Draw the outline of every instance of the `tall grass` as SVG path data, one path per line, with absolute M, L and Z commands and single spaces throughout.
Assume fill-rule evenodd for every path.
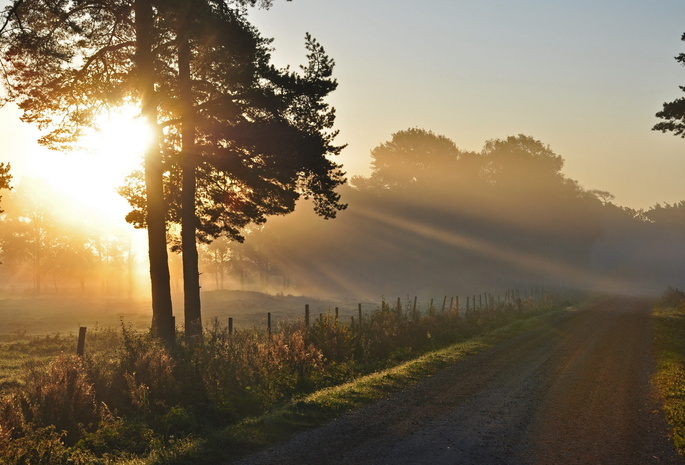
M 481 309 L 437 311 L 431 308 L 424 313 L 415 308 L 391 307 L 385 304 L 367 315 L 353 327 L 342 323 L 331 313 L 323 315 L 307 327 L 303 321 L 284 323 L 272 334 L 254 329 L 230 333 L 215 321 L 201 339 L 186 340 L 181 334 L 174 348 L 165 347 L 147 334 L 136 332 L 123 325 L 119 333 L 103 332 L 97 350 L 92 350 L 83 357 L 61 355 L 47 365 L 31 364 L 25 367 L 23 383 L 0 400 L 0 455 L 7 464 L 52 464 L 107 463 L 131 457 L 161 454 L 178 446 L 185 438 L 207 435 L 247 417 L 260 414 L 284 402 L 398 363 L 518 319 L 557 308 L 562 304 L 560 296 L 547 296 L 541 299 L 528 299 L 511 304 L 490 304 Z
M 675 446 L 681 455 L 685 457 L 685 293 L 678 290 L 670 288 L 662 296 L 655 306 L 653 313 L 655 318 L 654 327 L 655 336 L 654 340 L 657 369 L 653 379 L 663 399 L 663 410 L 672 429 Z

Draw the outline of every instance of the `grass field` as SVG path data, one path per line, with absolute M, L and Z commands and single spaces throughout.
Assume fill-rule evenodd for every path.
M 685 457 L 685 294 L 674 289 L 670 289 L 654 307 L 655 354 L 657 359 L 657 370 L 654 377 L 654 382 L 663 398 L 664 412 L 673 430 L 673 436 L 675 445 L 681 455 Z
M 96 327 L 119 327 L 122 320 L 135 329 L 142 330 L 149 328 L 151 320 L 151 304 L 148 298 L 103 297 L 97 296 L 59 295 L 29 296 L 19 297 L 0 296 L 0 341 L 29 335 L 77 334 L 79 326 Z M 271 295 L 256 292 L 221 290 L 202 293 L 203 319 L 207 324 L 215 318 L 225 325 L 228 317 L 233 317 L 235 326 L 245 328 L 265 325 L 267 312 L 271 312 L 274 322 L 300 317 L 303 315 L 305 304 L 309 304 L 313 316 L 339 307 L 341 318 L 348 318 L 355 314 L 359 303 L 368 311 L 380 305 L 380 300 L 376 302 L 342 299 L 325 299 L 301 296 Z M 174 311 L 177 322 L 183 322 L 182 298 L 174 297 Z
M 201 339 L 186 340 L 180 332 L 176 344 L 167 348 L 149 336 L 146 315 L 131 311 L 124 299 L 97 303 L 64 299 L 28 299 L 7 301 L 2 319 L 19 321 L 19 308 L 29 323 L 0 336 L 0 453 L 9 464 L 50 464 L 105 464 L 116 463 L 159 464 L 213 463 L 230 442 L 238 450 L 248 450 L 307 425 L 311 425 L 406 385 L 464 356 L 516 332 L 531 318 L 569 305 L 568 297 L 553 294 L 505 303 L 492 300 L 477 309 L 442 308 L 442 298 L 435 307 L 362 303 L 363 324 L 350 325 L 350 316 L 358 316 L 358 302 L 335 302 L 298 297 L 216 292 L 205 295 L 205 316 L 211 322 Z M 85 357 L 75 357 L 76 327 L 95 321 L 88 331 Z M 76 320 L 74 331 L 47 334 L 51 322 L 58 327 L 67 327 Z M 229 335 L 224 324 L 229 316 L 237 320 L 237 331 Z M 273 333 L 267 333 L 264 321 L 269 311 L 275 323 Z M 302 317 L 305 304 L 309 304 L 311 324 L 305 326 Z M 340 319 L 334 318 L 333 308 L 338 307 Z M 471 338 L 488 333 L 486 339 Z M 129 313 L 139 320 L 130 322 Z
M 63 295 L 30 296 L 0 296 L 0 394 L 22 384 L 21 375 L 22 369 L 26 363 L 45 363 L 62 353 L 75 353 L 77 341 L 78 328 L 85 325 L 88 329 L 86 347 L 89 351 L 102 345 L 103 337 L 108 341 L 112 335 L 104 336 L 109 331 L 119 332 L 122 323 L 137 331 L 149 330 L 151 319 L 151 301 L 147 298 L 134 298 Z M 254 291 L 205 291 L 202 296 L 204 322 L 210 323 L 215 319 L 224 326 L 232 316 L 236 328 L 266 328 L 267 313 L 271 312 L 273 325 L 302 317 L 305 305 L 310 305 L 312 317 L 339 308 L 340 318 L 349 321 L 349 317 L 357 314 L 359 302 L 366 311 L 371 311 L 380 304 L 367 301 L 360 302 L 347 299 L 324 299 L 301 296 L 269 295 Z M 183 321 L 180 299 L 174 299 L 177 322 Z

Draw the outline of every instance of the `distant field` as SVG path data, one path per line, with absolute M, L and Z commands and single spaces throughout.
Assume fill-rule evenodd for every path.
M 118 327 L 122 321 L 136 329 L 148 329 L 151 321 L 151 304 L 148 298 L 128 298 L 81 296 L 59 296 L 50 295 L 33 297 L 0 297 L 0 338 L 7 340 L 26 335 L 77 334 L 79 326 L 96 327 Z M 309 304 L 312 318 L 338 307 L 341 317 L 349 321 L 349 317 L 356 314 L 359 301 L 347 299 L 330 300 L 299 296 L 271 295 L 246 291 L 209 291 L 202 294 L 203 320 L 208 325 L 216 317 L 222 325 L 226 325 L 229 317 L 234 318 L 235 328 L 265 325 L 267 313 L 271 311 L 273 323 L 303 316 L 305 304 Z M 178 326 L 183 324 L 182 298 L 174 298 L 174 311 Z M 362 302 L 364 311 L 370 311 L 380 306 L 380 302 Z
M 149 329 L 151 321 L 151 304 L 148 298 L 127 298 L 80 296 L 49 296 L 35 297 L 0 297 L 0 394 L 20 385 L 22 367 L 28 362 L 42 363 L 52 359 L 61 352 L 72 353 L 76 350 L 76 338 L 79 326 L 85 326 L 89 329 L 86 346 L 89 351 L 92 347 L 96 329 L 114 328 L 118 331 L 122 321 L 128 326 L 143 331 Z M 349 316 L 357 314 L 359 302 L 350 300 L 329 300 L 298 296 L 271 295 L 246 291 L 209 291 L 202 294 L 204 324 L 210 325 L 215 318 L 225 327 L 229 317 L 234 318 L 234 328 L 266 327 L 267 312 L 272 312 L 272 323 L 275 327 L 281 321 L 303 317 L 305 304 L 310 304 L 311 319 L 339 307 L 340 318 L 349 321 Z M 182 298 L 175 298 L 174 310 L 178 327 L 183 324 Z M 362 302 L 364 312 L 370 312 L 378 307 L 380 303 Z

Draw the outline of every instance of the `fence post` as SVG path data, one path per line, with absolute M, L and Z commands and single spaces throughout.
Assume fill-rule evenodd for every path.
M 337 307 L 335 307 L 335 324 L 337 325 L 339 318 L 339 308 Z
M 84 354 L 85 343 L 86 331 L 87 327 L 79 327 L 79 333 L 77 345 L 77 356 L 83 356 Z
M 359 329 L 360 328 L 361 331 L 361 329 L 363 325 L 362 312 L 362 305 L 360 302 L 358 305 Z
M 229 335 L 232 335 L 233 333 L 233 319 L 234 318 L 230 317 L 228 319 L 228 331 Z
M 268 312 L 267 315 L 267 327 L 269 336 L 271 336 L 272 332 L 272 331 L 271 312 Z
M 442 312 L 444 313 L 446 305 L 446 302 L 447 296 L 444 296 L 444 298 L 441 311 Z
M 309 304 L 305 304 L 305 327 L 308 327 L 310 323 L 310 313 Z

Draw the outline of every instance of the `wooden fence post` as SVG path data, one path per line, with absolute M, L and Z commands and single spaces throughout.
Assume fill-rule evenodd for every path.
M 77 356 L 83 356 L 84 354 L 85 343 L 86 331 L 87 327 L 79 327 L 79 333 L 77 345 Z
M 360 303 L 359 302 L 358 307 L 359 327 L 361 331 L 362 326 L 363 328 L 362 310 L 362 304 Z
M 308 327 L 310 323 L 310 313 L 309 304 L 305 304 L 305 327 Z
M 269 336 L 271 336 L 272 332 L 272 327 L 271 312 L 268 312 L 267 315 L 267 327 Z
M 234 318 L 230 317 L 228 319 L 228 334 L 231 335 L 233 334 L 233 319 Z

